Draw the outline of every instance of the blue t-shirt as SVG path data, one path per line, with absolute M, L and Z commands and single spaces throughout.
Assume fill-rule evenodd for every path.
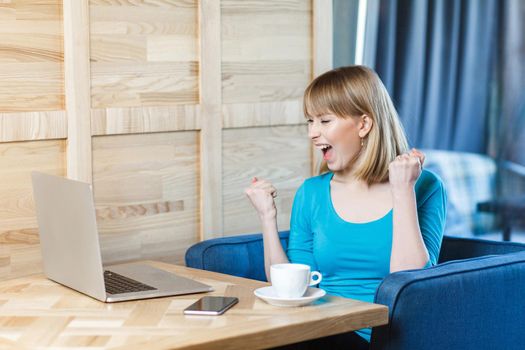
M 310 265 L 312 270 L 321 272 L 323 277 L 320 287 L 330 294 L 369 302 L 373 302 L 376 289 L 384 277 L 389 274 L 393 226 L 393 214 L 391 209 L 385 216 L 373 221 L 364 223 L 354 223 L 343 220 L 335 211 L 330 194 L 330 182 L 334 174 L 330 172 L 325 174 L 307 179 L 298 190 L 295 196 L 291 216 L 290 233 L 287 254 L 290 262 Z M 430 258 L 426 266 L 434 266 L 437 262 L 442 239 L 446 213 L 446 193 L 441 180 L 431 172 L 423 170 L 415 186 L 418 217 L 421 233 Z M 363 329 L 356 332 L 369 341 L 372 329 Z

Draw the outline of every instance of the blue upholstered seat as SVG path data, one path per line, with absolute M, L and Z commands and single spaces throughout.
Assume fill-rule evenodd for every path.
M 207 240 L 196 244 L 187 250 L 185 258 L 187 266 L 205 270 L 218 272 L 263 281 L 267 281 L 264 269 L 263 244 L 261 234 L 253 234 L 251 235 L 245 235 L 219 238 Z M 289 231 L 282 231 L 280 235 L 283 248 L 287 249 Z
M 438 265 L 427 269 L 398 272 L 387 276 L 377 290 L 375 301 L 389 306 L 389 325 L 375 328 L 372 333 L 371 350 L 430 349 L 525 349 L 525 244 L 488 241 L 470 238 L 444 237 L 443 242 Z M 198 243 L 186 252 L 186 266 L 265 281 L 262 235 L 255 234 L 214 239 Z M 280 233 L 281 241 L 286 248 L 288 235 L 287 231 Z

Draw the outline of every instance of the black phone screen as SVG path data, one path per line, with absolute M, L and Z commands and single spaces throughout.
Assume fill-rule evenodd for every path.
M 214 315 L 219 315 L 223 313 L 238 302 L 238 298 L 234 297 L 205 296 L 207 297 L 203 297 L 194 303 L 184 310 L 184 314 L 191 314 Z

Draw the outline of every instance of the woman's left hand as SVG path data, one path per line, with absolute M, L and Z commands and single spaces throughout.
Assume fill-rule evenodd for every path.
M 413 190 L 413 188 L 422 171 L 422 166 L 426 156 L 418 150 L 413 148 L 410 152 L 397 156 L 389 165 L 389 180 L 392 191 L 411 189 L 409 190 Z

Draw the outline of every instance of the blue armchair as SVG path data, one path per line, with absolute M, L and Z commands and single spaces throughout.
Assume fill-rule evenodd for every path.
M 488 241 L 470 238 L 449 237 L 445 235 L 438 265 L 427 269 L 397 272 L 387 276 L 376 291 L 375 302 L 389 306 L 389 325 L 374 328 L 371 340 L 371 350 L 420 349 L 430 350 L 437 349 L 525 349 L 525 244 Z M 262 238 L 259 234 L 214 239 L 198 243 L 188 249 L 186 256 L 186 266 L 265 281 Z M 286 249 L 288 239 L 288 231 L 280 232 L 281 241 Z

